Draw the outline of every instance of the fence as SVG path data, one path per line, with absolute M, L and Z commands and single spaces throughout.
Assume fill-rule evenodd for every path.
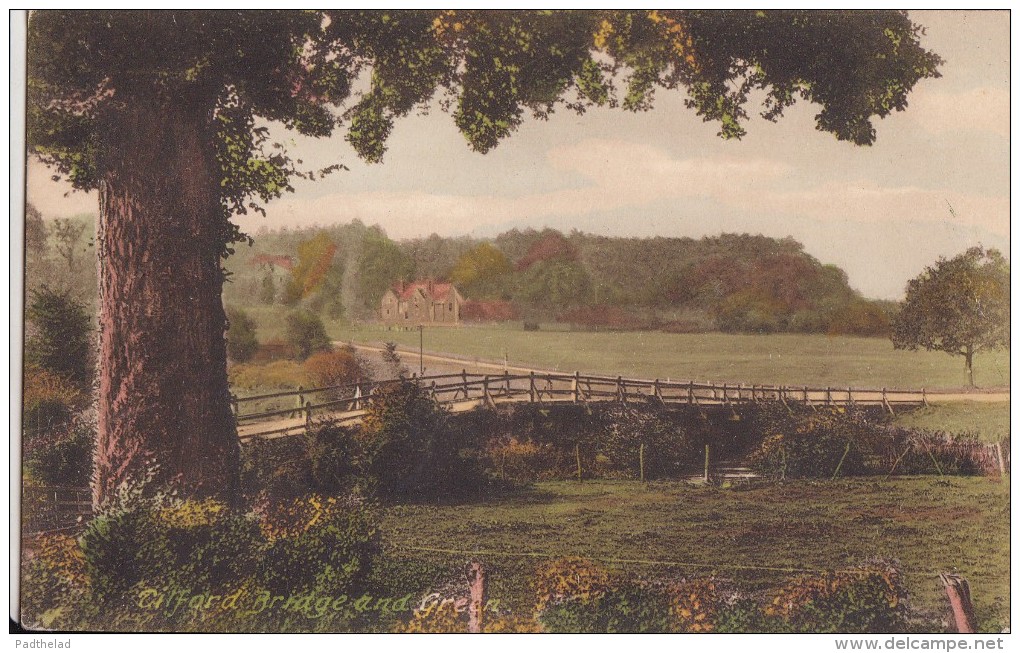
M 777 401 L 787 405 L 798 404 L 810 407 L 829 406 L 870 406 L 893 412 L 895 407 L 914 407 L 927 404 L 926 390 L 844 388 L 773 385 L 716 384 L 711 382 L 652 380 L 579 374 L 543 373 L 489 375 L 461 373 L 411 377 L 411 381 L 425 384 L 439 404 L 454 412 L 462 412 L 478 408 L 523 403 L 550 405 L 598 402 L 649 402 L 653 404 L 730 407 L 766 401 Z M 377 389 L 391 380 L 287 391 L 232 399 L 240 439 L 282 437 L 304 433 L 313 418 L 327 415 L 341 423 L 356 424 L 364 417 Z M 291 399 L 293 407 L 241 412 L 242 404 Z M 328 397 L 326 401 L 312 403 L 315 397 Z
M 22 498 L 23 534 L 32 535 L 45 532 L 49 533 L 75 530 L 80 520 L 84 520 L 92 515 L 92 503 L 91 490 L 85 487 L 42 486 L 24 486 Z

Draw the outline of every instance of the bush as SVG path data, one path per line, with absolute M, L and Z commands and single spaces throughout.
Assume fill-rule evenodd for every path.
M 304 310 L 298 310 L 287 315 L 285 336 L 287 341 L 296 351 L 298 359 L 305 360 L 312 354 L 319 351 L 329 351 L 332 347 L 331 341 L 325 330 L 322 320 L 314 313 Z
M 230 359 L 236 362 L 247 362 L 253 358 L 259 347 L 256 335 L 256 323 L 247 313 L 240 309 L 234 308 L 228 308 L 227 313 L 228 318 L 227 343 L 227 352 Z
M 359 449 L 358 467 L 362 475 L 371 482 L 378 496 L 389 499 L 430 499 L 468 494 L 476 491 L 485 483 L 476 455 L 464 446 L 465 434 L 451 426 L 447 413 L 419 383 L 401 379 L 378 388 L 358 435 Z
M 519 441 L 512 438 L 496 438 L 490 441 L 485 450 L 488 468 L 497 478 L 514 483 L 529 483 L 537 480 L 554 477 L 563 466 L 563 455 L 549 443 L 540 443 L 530 440 Z
M 369 506 L 352 499 L 345 501 L 313 494 L 287 503 L 274 505 L 264 511 L 261 521 L 263 531 L 270 543 L 260 566 L 259 582 L 276 594 L 291 595 L 312 592 L 318 595 L 334 597 L 350 593 L 368 576 L 373 556 L 377 554 L 379 545 L 375 517 Z
M 32 478 L 43 485 L 58 486 L 87 487 L 91 481 L 93 466 L 93 454 L 96 435 L 95 425 L 79 418 L 65 428 L 42 437 L 33 438 L 30 445 L 27 441 L 23 455 L 26 468 Z
M 617 406 L 609 409 L 603 414 L 604 426 L 598 449 L 609 471 L 636 479 L 640 473 L 641 448 L 644 444 L 644 458 L 645 478 L 650 479 L 676 476 L 684 469 L 697 465 L 701 459 L 702 446 L 701 439 L 694 436 L 689 429 L 682 426 L 676 416 L 627 406 Z
M 81 545 L 95 598 L 101 603 L 122 601 L 130 590 L 140 585 L 165 591 L 180 590 L 195 594 L 240 583 L 253 572 L 265 542 L 253 516 L 240 514 L 215 501 L 183 501 L 156 497 L 151 499 L 132 498 L 106 508 L 88 524 L 81 538 Z
M 83 305 L 71 298 L 68 292 L 61 293 L 44 286 L 39 289 L 31 291 L 26 316 L 29 323 L 25 347 L 26 362 L 53 373 L 65 380 L 78 391 L 88 393 L 92 387 L 94 372 L 94 363 L 91 321 Z
M 797 417 L 782 425 L 772 424 L 763 433 L 764 438 L 758 448 L 751 453 L 748 461 L 752 469 L 763 475 L 780 478 L 826 478 L 834 476 L 838 470 L 841 475 L 854 475 L 867 473 L 864 454 L 867 450 L 867 424 L 856 415 L 841 408 Z
M 345 346 L 337 350 L 317 353 L 310 356 L 304 363 L 304 371 L 315 387 L 326 387 L 359 383 L 369 378 L 366 368 L 366 363 L 357 354 L 353 347 Z M 345 398 L 336 390 L 331 393 L 324 393 L 325 397 L 329 399 Z
M 246 363 L 232 365 L 228 372 L 228 378 L 232 387 L 262 390 L 273 388 L 287 388 L 292 389 L 298 386 L 311 384 L 303 365 L 292 360 L 277 360 L 264 364 Z
M 366 483 L 357 470 L 358 456 L 354 432 L 330 420 L 315 422 L 305 437 L 306 450 L 312 484 L 315 491 L 327 495 L 340 495 L 355 491 L 365 492 Z
M 766 616 L 782 618 L 792 632 L 815 633 L 878 633 L 901 632 L 906 625 L 907 609 L 907 595 L 897 569 L 888 563 L 876 563 L 857 568 L 797 579 L 782 587 L 764 611 Z
M 21 593 L 21 619 L 23 625 L 30 628 L 63 629 L 64 623 L 61 618 L 67 616 L 68 606 L 86 603 L 89 586 L 89 577 L 86 570 L 84 555 L 74 538 L 60 533 L 40 536 L 33 543 L 35 555 L 23 562 Z
M 36 364 L 28 363 L 25 367 L 23 377 L 23 428 L 26 434 L 26 445 L 30 445 L 31 440 L 38 435 L 44 434 L 57 427 L 66 425 L 72 418 L 75 412 L 82 408 L 87 399 L 86 395 L 65 378 Z

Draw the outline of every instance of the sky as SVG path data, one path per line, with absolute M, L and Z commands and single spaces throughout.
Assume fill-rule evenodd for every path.
M 636 113 L 599 108 L 580 117 L 562 108 L 547 121 L 528 120 L 515 134 L 485 156 L 471 151 L 449 117 L 438 109 L 397 122 L 383 164 L 361 162 L 339 134 L 331 139 L 307 139 L 283 132 L 292 154 L 311 168 L 341 162 L 349 168 L 320 181 L 295 183 L 296 192 L 267 204 L 267 215 L 239 218 L 246 231 L 361 221 L 379 225 L 395 239 L 430 235 L 490 237 L 514 227 L 553 228 L 619 236 L 707 236 L 731 231 L 797 238 L 815 258 L 844 268 L 852 286 L 870 298 L 902 299 L 907 281 L 942 256 L 951 257 L 976 244 L 1009 250 L 1009 12 L 911 11 L 911 17 L 927 29 L 922 44 L 945 58 L 941 78 L 921 81 L 910 96 L 907 110 L 876 121 L 877 143 L 870 147 L 856 147 L 814 129 L 816 106 L 800 102 L 775 124 L 756 117 L 746 123 L 748 135 L 736 142 L 717 138 L 718 124 L 704 122 L 684 106 L 682 92 L 658 93 L 653 111 Z M 48 218 L 97 212 L 97 197 L 54 182 L 42 164 L 29 162 L 27 197 Z

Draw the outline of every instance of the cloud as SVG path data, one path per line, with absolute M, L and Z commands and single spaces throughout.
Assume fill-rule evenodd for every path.
M 592 139 L 548 150 L 547 163 L 554 171 L 576 174 L 586 182 L 580 186 L 515 196 L 436 194 L 422 191 L 336 193 L 312 199 L 287 197 L 267 207 L 273 224 L 304 225 L 343 222 L 356 218 L 383 226 L 392 237 L 402 238 L 432 234 L 458 234 L 493 225 L 550 217 L 579 216 L 614 210 L 624 212 L 661 202 L 708 201 L 750 213 L 810 218 L 823 223 L 858 221 L 881 223 L 892 218 L 917 222 L 948 222 L 984 229 L 997 234 L 1009 234 L 1009 198 L 912 187 L 887 187 L 870 180 L 824 181 L 805 186 L 813 171 L 801 171 L 786 163 L 764 158 L 707 157 L 677 159 L 655 146 L 618 140 Z
M 959 92 L 934 91 L 923 88 L 917 90 L 911 95 L 909 113 L 912 119 L 923 128 L 933 134 L 979 132 L 988 132 L 1008 139 L 1010 135 L 1010 98 L 1008 89 L 988 86 L 982 86 Z

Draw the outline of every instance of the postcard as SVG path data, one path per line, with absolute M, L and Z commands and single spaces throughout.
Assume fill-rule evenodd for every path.
M 999 646 L 1010 624 L 1010 17 L 1007 11 L 782 10 L 345 10 L 36 11 L 11 17 L 25 38 L 24 322 L 20 442 L 18 645 L 61 646 L 79 633 L 672 633 L 695 651 L 721 633 L 770 635 L 829 633 L 838 649 L 868 641 L 881 648 L 935 647 L 970 633 Z

